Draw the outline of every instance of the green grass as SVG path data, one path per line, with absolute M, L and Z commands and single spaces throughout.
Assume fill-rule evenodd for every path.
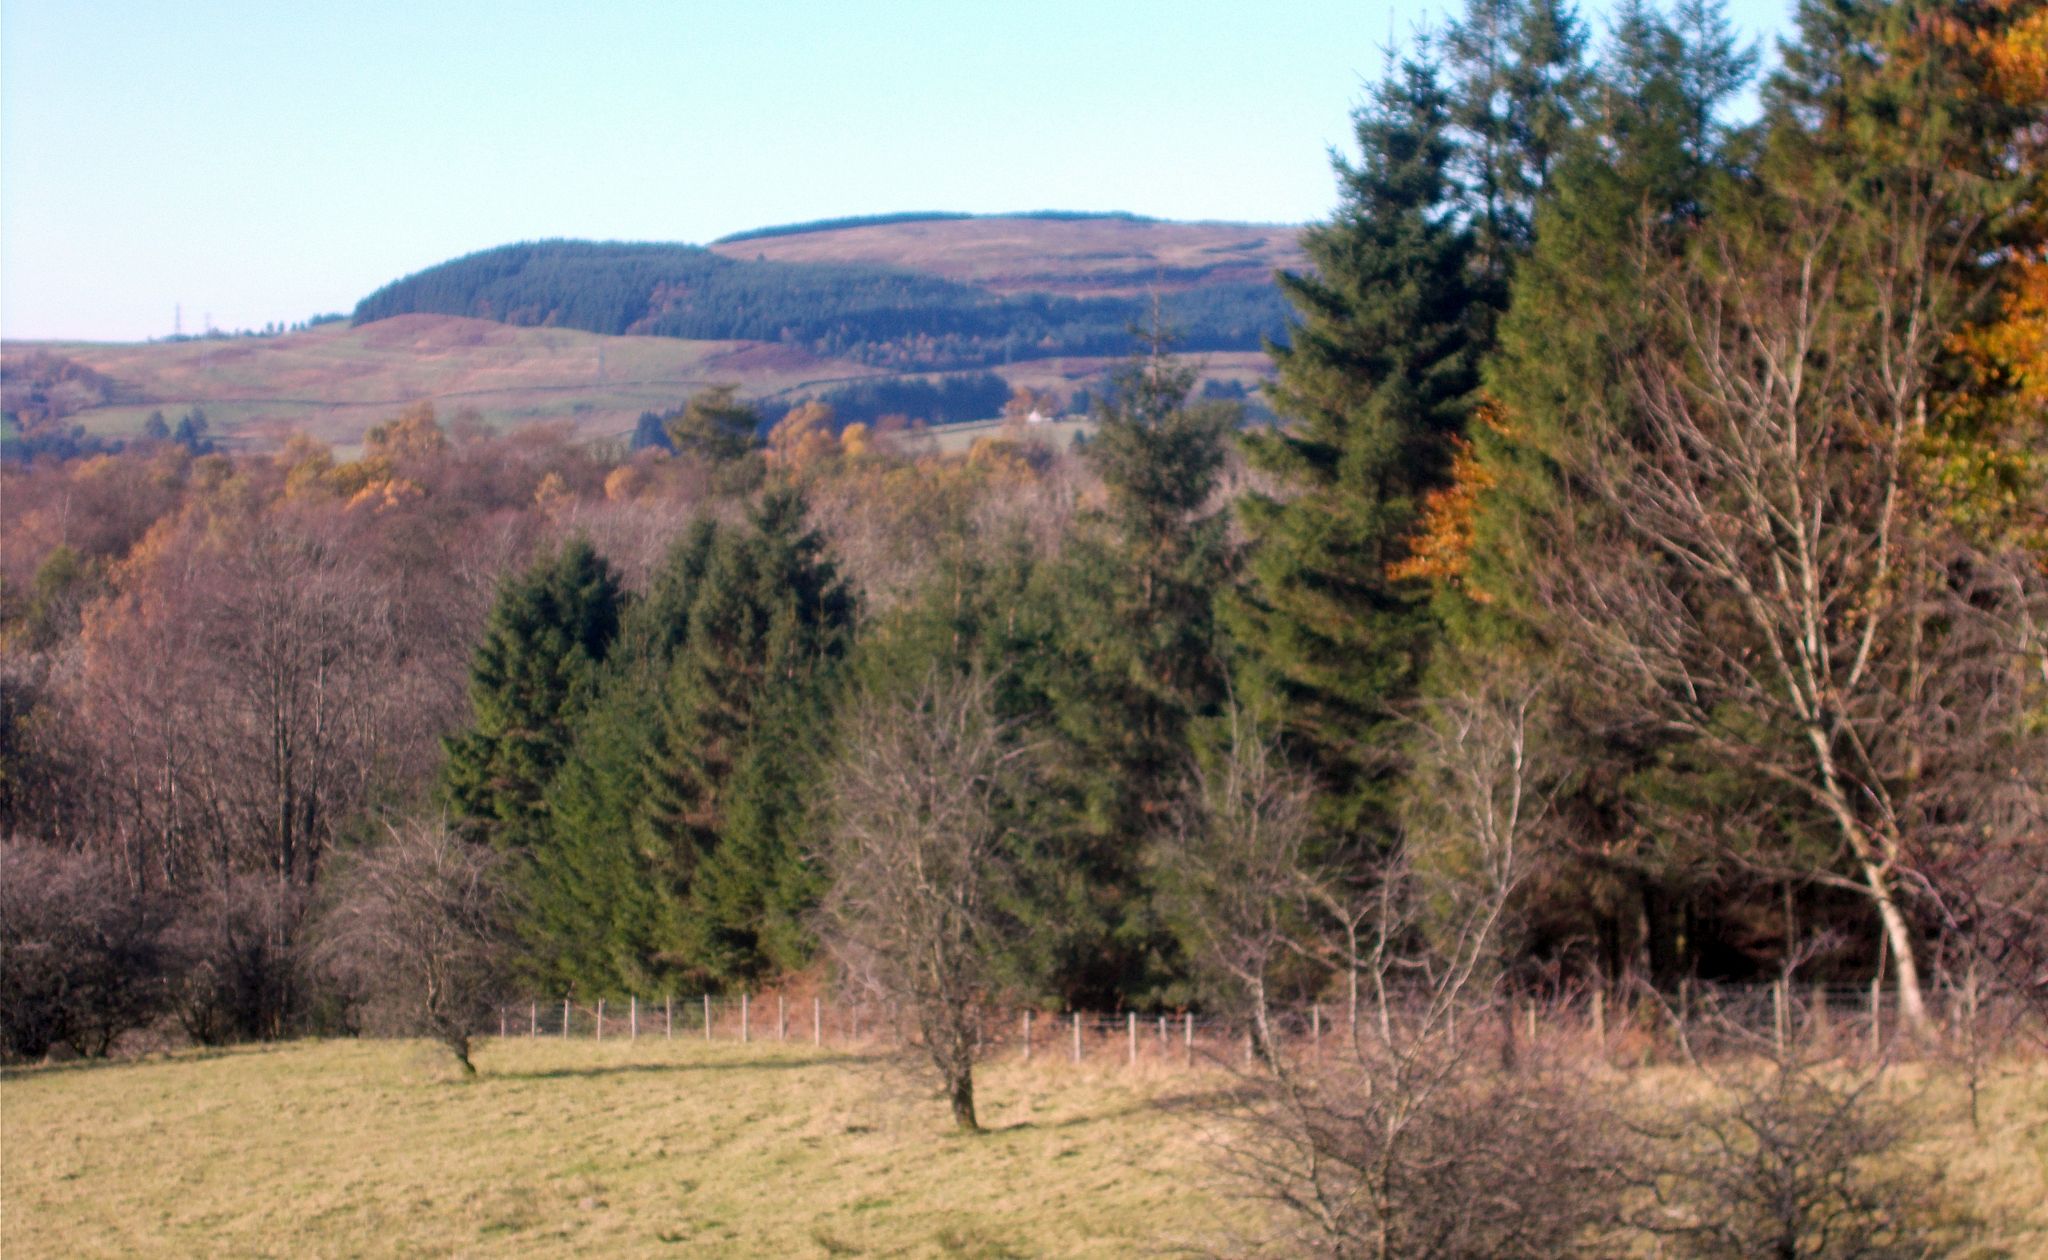
M 1243 1221 L 1206 1172 L 1213 1134 L 1198 1101 L 1228 1078 L 1150 1065 L 996 1064 L 980 1076 L 984 1135 L 958 1136 L 929 1092 L 904 1086 L 876 1059 L 795 1046 L 514 1039 L 482 1045 L 477 1080 L 464 1082 L 442 1050 L 412 1042 L 314 1042 L 11 1071 L 0 1085 L 0 1254 L 12 1260 L 46 1256 L 499 1256 L 568 1249 L 610 1255 L 1086 1257 L 1156 1253 Z M 1980 1220 L 1955 1260 L 2048 1257 L 2048 1064 L 2034 1063 L 1997 1076 L 1985 1096 L 1982 1130 L 1972 1131 L 1957 1083 L 1908 1067 L 1896 1081 L 1924 1122 L 1909 1154 L 1944 1169 L 1956 1216 Z M 1614 1087 L 1677 1096 L 1698 1090 L 1698 1079 L 1670 1068 L 1613 1077 Z
M 1183 1111 L 1155 1106 L 1200 1084 L 1188 1076 L 1049 1065 L 990 1069 L 982 1086 L 983 1135 L 951 1133 L 943 1107 L 921 1091 L 903 1089 L 871 1059 L 761 1045 L 512 1040 L 483 1047 L 478 1080 L 461 1082 L 445 1054 L 416 1043 L 333 1042 L 174 1055 L 131 1064 L 42 1068 L 12 1074 L 0 1089 L 0 1250 L 5 1256 L 516 1255 L 567 1248 L 609 1255 L 1123 1256 L 1209 1227 L 1221 1208 L 1188 1172 L 1200 1163 L 1201 1125 Z

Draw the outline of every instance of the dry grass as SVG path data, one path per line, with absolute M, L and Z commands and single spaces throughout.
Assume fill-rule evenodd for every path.
M 14 1074 L 0 1089 L 0 1252 L 12 1260 L 38 1256 L 294 1255 L 517 1255 L 568 1247 L 611 1255 L 661 1254 L 676 1248 L 717 1255 L 1124 1256 L 1210 1227 L 1218 1205 L 1188 1174 L 1199 1162 L 1200 1129 L 1183 1114 L 1153 1106 L 1197 1084 L 1182 1073 L 1042 1065 L 994 1068 L 983 1083 L 984 1136 L 951 1134 L 942 1104 L 896 1087 L 869 1059 L 757 1044 L 513 1040 L 483 1046 L 478 1081 L 462 1084 L 446 1056 L 415 1043 L 331 1042 L 173 1056 L 117 1066 L 44 1068 Z
M 45 1067 L 10 1073 L 0 1088 L 0 1253 L 6 1256 L 519 1255 L 566 1246 L 620 1256 L 670 1252 L 747 1256 L 1120 1256 L 1157 1252 L 1244 1221 L 1210 1186 L 1205 1112 L 1189 1105 L 1228 1079 L 1148 1062 L 1126 1069 L 1111 1057 L 1076 1068 L 1050 1055 L 1031 1065 L 999 1064 L 982 1073 L 983 1136 L 955 1136 L 933 1095 L 900 1086 L 876 1059 L 788 1045 L 511 1038 L 480 1050 L 481 1079 L 465 1085 L 444 1052 L 411 1042 L 328 1042 L 173 1055 L 118 1065 Z M 1960 1084 L 1908 1067 L 1893 1085 L 1926 1122 L 1908 1155 L 1943 1169 L 1957 1217 L 1981 1221 L 1950 1254 L 1958 1260 L 2048 1257 L 2048 1063 L 2007 1069 L 1988 1086 L 1981 1130 L 1971 1130 Z M 1694 1096 L 1701 1082 L 1676 1068 L 1613 1075 L 1615 1090 Z
M 279 337 L 169 343 L 10 343 L 9 350 L 47 349 L 93 367 L 154 402 L 84 411 L 71 419 L 95 432 L 115 435 L 139 432 L 151 410 L 163 410 L 171 420 L 192 404 L 204 407 L 215 432 L 273 443 L 295 429 L 344 445 L 411 402 L 433 400 L 445 416 L 472 407 L 497 427 L 565 419 L 592 436 L 628 433 L 642 410 L 666 410 L 706 383 L 739 380 L 754 394 L 769 394 L 805 383 L 869 374 L 871 370 L 764 343 L 691 341 L 657 337 L 611 337 L 560 328 L 523 328 L 449 316 L 407 315 L 357 328 L 337 323 Z

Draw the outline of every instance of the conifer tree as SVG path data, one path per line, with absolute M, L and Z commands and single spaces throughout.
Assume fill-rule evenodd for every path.
M 546 791 L 548 826 L 545 842 L 535 845 L 522 879 L 525 932 L 542 976 L 548 983 L 598 993 L 650 992 L 676 974 L 689 872 L 646 824 L 647 770 L 663 714 L 659 699 L 674 656 L 688 634 L 689 605 L 703 578 L 720 531 L 714 521 L 701 518 L 674 544 L 651 578 L 647 592 L 627 607 L 593 702 L 575 723 L 571 751 Z
M 568 751 L 573 723 L 594 696 L 598 672 L 618 632 L 622 592 L 615 574 L 587 541 L 577 540 L 544 557 L 502 585 L 470 667 L 474 727 L 448 740 L 444 781 L 453 813 L 469 833 L 502 849 L 526 849 L 545 833 L 545 791 Z
M 753 974 L 764 964 L 763 933 L 791 942 L 795 914 L 770 922 L 772 911 L 804 901 L 800 797 L 810 748 L 790 731 L 823 728 L 829 720 L 829 679 L 850 643 L 855 603 L 806 521 L 801 494 L 786 486 L 763 494 L 747 531 L 721 531 L 705 559 L 702 575 L 689 603 L 688 634 L 678 646 L 663 687 L 661 716 L 649 751 L 642 821 L 651 849 L 666 854 L 676 889 L 689 892 L 678 949 L 695 966 L 720 979 Z M 752 819 L 752 829 L 726 852 L 736 816 Z M 698 881 L 711 869 L 718 873 L 701 888 Z
M 1590 78 L 1585 62 L 1588 38 L 1583 24 L 1564 0 L 1468 0 L 1463 18 L 1450 24 L 1443 39 L 1449 116 L 1459 138 L 1450 163 L 1474 238 L 1472 265 L 1474 288 L 1488 308 L 1505 306 L 1507 284 L 1515 263 L 1532 243 L 1535 205 L 1583 110 Z
M 1355 121 L 1360 161 L 1337 163 L 1342 202 L 1334 219 L 1305 233 L 1312 273 L 1283 275 L 1282 288 L 1297 310 L 1288 345 L 1272 347 L 1279 375 L 1271 395 L 1289 427 L 1245 439 L 1247 461 L 1283 483 L 1282 495 L 1247 494 L 1238 508 L 1252 546 L 1247 583 L 1227 607 L 1240 649 L 1239 696 L 1263 722 L 1282 732 L 1291 754 L 1320 780 L 1325 825 L 1350 839 L 1383 829 L 1392 707 L 1414 690 L 1432 636 L 1426 584 L 1389 574 L 1406 555 L 1422 495 L 1443 484 L 1477 384 L 1471 232 L 1456 212 L 1450 180 L 1449 101 L 1429 63 L 1411 60 L 1379 87 Z

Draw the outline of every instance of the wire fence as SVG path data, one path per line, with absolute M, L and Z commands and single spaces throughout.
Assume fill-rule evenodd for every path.
M 1904 1017 L 1896 991 L 1866 985 L 1682 985 L 1668 992 L 1643 986 L 1501 1001 L 1422 1014 L 1419 1003 L 1316 1003 L 1269 1009 L 1264 1020 L 1189 1011 L 989 1011 L 979 1021 L 982 1058 L 1045 1062 L 1181 1065 L 1244 1061 L 1265 1053 L 1315 1058 L 1358 1051 L 1435 1018 L 1439 1032 L 1475 1045 L 1545 1048 L 1588 1059 L 1649 1064 L 1796 1045 L 1829 1053 L 1882 1056 L 1939 1046 L 2033 1044 L 2048 1049 L 2048 1026 L 2039 1007 L 2010 992 L 1936 987 L 1925 992 L 1929 1023 L 1917 1029 Z M 756 1043 L 872 1050 L 903 1045 L 902 1024 L 886 1005 L 773 991 L 764 993 L 629 996 L 621 999 L 532 998 L 498 1004 L 496 1032 L 503 1037 Z

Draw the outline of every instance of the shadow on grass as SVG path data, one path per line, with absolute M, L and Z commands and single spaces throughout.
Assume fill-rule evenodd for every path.
M 654 1075 L 792 1070 L 824 1066 L 838 1066 L 866 1062 L 861 1056 L 849 1054 L 830 1054 L 797 1059 L 756 1059 L 700 1063 L 637 1063 L 524 1071 L 491 1070 L 487 1065 L 481 1074 L 484 1080 L 544 1080 L 590 1078 L 630 1074 L 650 1074 Z

